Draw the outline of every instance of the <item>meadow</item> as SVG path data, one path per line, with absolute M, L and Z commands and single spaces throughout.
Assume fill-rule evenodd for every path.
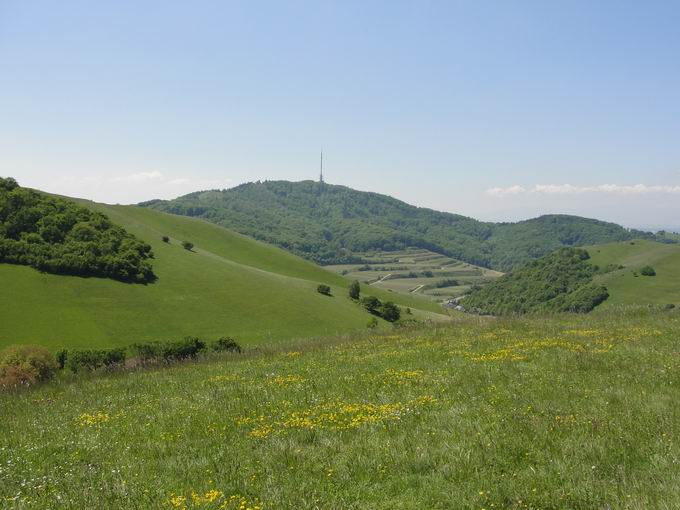
M 248 238 L 202 220 L 177 216 L 133 206 L 113 206 L 78 200 L 79 204 L 104 213 L 113 221 L 152 247 L 155 257 L 152 261 L 158 280 L 148 285 L 126 283 L 105 278 L 86 278 L 42 273 L 30 267 L 0 263 L 0 280 L 3 290 L 0 294 L 0 346 L 24 343 L 42 345 L 52 349 L 109 347 L 124 346 L 134 342 L 176 340 L 190 334 L 214 339 L 226 335 L 235 336 L 244 344 L 282 340 L 306 336 L 342 334 L 348 331 L 365 328 L 370 316 L 363 308 L 347 298 L 347 289 L 351 281 L 283 250 Z M 415 315 L 422 318 L 442 311 L 436 303 L 372 288 L 370 293 L 383 300 L 392 300 L 413 309 Z M 319 283 L 330 285 L 334 297 L 321 296 L 316 290 Z M 180 245 L 186 239 L 195 245 L 189 252 Z M 169 236 L 169 244 L 162 241 L 162 236 Z
M 680 412 L 676 404 L 680 388 L 680 313 L 640 310 L 583 316 L 570 315 L 516 319 L 496 319 L 462 316 L 453 324 L 311 339 L 248 348 L 242 355 L 228 355 L 161 368 L 62 379 L 32 390 L 0 395 L 0 506 L 4 508 L 128 508 L 321 509 L 512 508 L 517 509 L 680 508 Z
M 680 305 L 680 244 L 665 244 L 647 240 L 636 240 L 631 242 L 613 243 L 588 247 L 592 263 L 604 267 L 611 264 L 624 267 L 596 277 L 594 281 L 607 287 L 610 297 L 601 305 L 602 309 L 620 305 L 650 304 L 663 305 L 671 304 Z M 648 277 L 639 274 L 640 268 L 650 265 L 656 270 L 656 276 Z

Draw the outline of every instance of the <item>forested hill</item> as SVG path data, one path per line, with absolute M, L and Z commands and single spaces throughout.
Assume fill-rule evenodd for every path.
M 245 184 L 231 189 L 197 192 L 169 201 L 154 200 L 139 205 L 177 214 L 200 217 L 250 236 L 282 247 L 321 264 L 359 262 L 356 253 L 373 249 L 394 250 L 412 246 L 426 248 L 470 263 L 507 271 L 529 260 L 537 258 L 563 246 L 578 246 L 625 240 L 646 235 L 640 232 L 631 232 L 615 224 L 572 216 L 552 215 L 515 223 L 488 223 L 459 215 L 420 208 L 381 194 L 357 191 L 343 186 L 314 182 L 265 181 Z
M 598 271 L 597 267 L 589 263 L 589 253 L 585 250 L 577 248 L 561 248 L 553 253 L 530 262 L 474 292 L 462 300 L 466 310 L 495 315 L 521 314 L 536 312 L 589 312 L 609 297 L 607 289 L 603 286 L 592 282 L 593 278 Z

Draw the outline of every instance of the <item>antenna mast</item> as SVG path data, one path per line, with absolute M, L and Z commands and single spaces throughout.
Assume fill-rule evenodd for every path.
M 320 178 L 319 182 L 322 183 L 324 182 L 323 175 L 323 153 L 321 150 L 320 168 Z

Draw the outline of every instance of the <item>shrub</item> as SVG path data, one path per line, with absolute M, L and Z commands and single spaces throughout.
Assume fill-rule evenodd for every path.
M 649 265 L 645 266 L 640 269 L 640 274 L 644 276 L 656 276 L 656 273 L 653 267 Z
M 354 300 L 358 300 L 360 297 L 360 286 L 359 281 L 355 280 L 350 284 L 349 291 L 349 297 Z
M 233 338 L 229 337 L 222 337 L 217 340 L 210 346 L 213 351 L 224 352 L 230 352 L 241 353 L 242 351 L 240 346 Z
M 55 358 L 58 365 L 59 369 L 64 369 L 65 367 L 68 354 L 68 352 L 66 349 L 62 349 L 56 353 Z
M 331 288 L 327 285 L 323 284 L 319 284 L 317 288 L 317 292 L 323 295 L 330 296 L 331 296 Z
M 379 310 L 380 314 L 382 318 L 389 322 L 394 322 L 400 319 L 401 313 L 399 307 L 392 302 L 383 302 Z
M 371 317 L 368 322 L 367 325 L 367 326 L 369 329 L 373 329 L 377 327 L 378 326 L 378 322 L 376 318 L 375 317 Z
M 381 305 L 381 303 L 379 299 L 373 296 L 367 296 L 361 300 L 362 305 L 372 314 L 378 314 L 379 309 Z
M 164 235 L 163 237 L 162 235 L 162 240 L 164 243 L 168 243 L 170 242 L 170 238 L 168 236 Z
M 89 371 L 93 371 L 103 367 L 109 368 L 124 364 L 126 357 L 125 349 L 118 348 L 107 350 L 81 350 L 69 352 L 66 361 L 65 366 L 74 373 L 76 373 L 83 369 Z
M 194 246 L 194 245 L 192 242 L 188 241 L 182 241 L 182 247 L 187 250 L 191 252 Z
M 57 364 L 52 354 L 46 349 L 41 347 L 26 345 L 20 346 L 11 346 L 0 352 L 0 388 L 8 388 L 22 386 L 28 386 L 49 380 L 53 377 L 57 369 Z
M 196 337 L 187 337 L 181 341 L 175 342 L 158 342 L 136 343 L 131 346 L 130 350 L 142 366 L 152 363 L 165 362 L 167 363 L 195 357 L 205 348 L 205 342 Z

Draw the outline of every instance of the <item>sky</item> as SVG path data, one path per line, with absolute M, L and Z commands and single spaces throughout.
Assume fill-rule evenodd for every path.
M 133 203 L 154 198 L 170 198 L 201 189 L 228 188 L 248 181 L 318 179 L 320 150 L 324 151 L 324 174 L 328 182 L 391 195 L 413 204 L 494 221 L 514 221 L 548 213 L 567 213 L 599 218 L 632 227 L 680 228 L 680 2 L 586 1 L 308 1 L 78 1 L 0 0 L 0 176 L 13 176 L 24 186 L 111 203 Z

